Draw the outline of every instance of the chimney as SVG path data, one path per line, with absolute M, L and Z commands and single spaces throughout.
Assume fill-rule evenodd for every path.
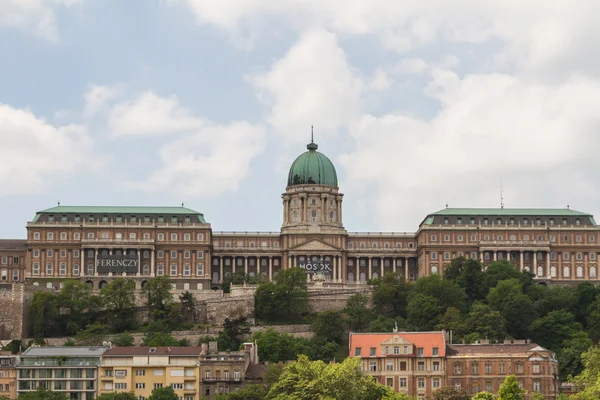
M 212 352 L 218 352 L 217 343 L 216 341 L 212 341 L 208 343 L 209 349 L 209 351 Z
M 201 354 L 206 356 L 208 352 L 208 343 L 201 343 Z

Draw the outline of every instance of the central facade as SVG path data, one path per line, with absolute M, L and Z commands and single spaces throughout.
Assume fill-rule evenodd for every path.
M 531 271 L 539 281 L 567 283 L 598 279 L 597 257 L 600 253 L 600 230 L 592 215 L 568 209 L 446 209 L 427 215 L 415 232 L 347 232 L 343 223 L 343 198 L 333 164 L 312 141 L 291 165 L 285 191 L 282 195 L 283 220 L 280 232 L 215 232 L 201 213 L 183 207 L 110 207 L 60 206 L 41 211 L 28 223 L 26 240 L 0 241 L 0 277 L 4 283 L 27 280 L 38 286 L 58 288 L 63 278 L 80 278 L 97 290 L 114 278 L 125 276 L 136 281 L 139 289 L 151 276 L 168 275 L 173 278 L 177 289 L 188 290 L 219 289 L 226 275 L 242 271 L 251 276 L 262 274 L 270 279 L 282 269 L 293 267 L 305 268 L 310 276 L 319 271 L 330 284 L 357 284 L 393 271 L 408 280 L 416 280 L 419 276 L 441 273 L 454 257 L 480 258 L 484 265 L 496 260 L 506 260 L 519 269 Z

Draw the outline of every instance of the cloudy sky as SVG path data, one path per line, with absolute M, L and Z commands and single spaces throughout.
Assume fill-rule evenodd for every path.
M 600 3 L 595 0 L 397 0 L 0 0 L 0 211 L 0 238 L 24 238 L 26 222 L 39 210 L 57 205 L 126 205 L 184 205 L 204 213 L 214 230 L 278 230 L 282 221 L 281 198 L 289 166 L 310 139 L 310 126 L 315 125 L 315 140 L 337 167 L 344 203 L 345 228 L 354 231 L 414 231 L 427 213 L 446 207 L 499 207 L 501 183 L 507 207 L 569 207 L 600 215 L 600 30 L 597 19 Z

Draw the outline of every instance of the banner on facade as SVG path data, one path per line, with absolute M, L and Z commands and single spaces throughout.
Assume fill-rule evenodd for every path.
M 139 270 L 138 259 L 125 256 L 113 255 L 99 255 L 97 261 L 96 267 L 98 273 L 112 273 L 119 274 L 124 272 L 127 273 L 137 273 Z
M 305 269 L 309 273 L 318 273 L 327 275 L 332 274 L 333 270 L 332 271 L 332 266 L 329 261 L 325 261 L 323 258 L 315 260 L 309 260 L 309 262 L 299 265 L 299 267 Z

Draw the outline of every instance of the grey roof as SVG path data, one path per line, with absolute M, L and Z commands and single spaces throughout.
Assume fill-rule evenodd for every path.
M 67 346 L 61 346 L 53 347 L 47 346 L 49 347 L 33 347 L 29 348 L 24 352 L 22 353 L 21 358 L 32 357 L 58 357 L 62 356 L 67 357 L 101 357 L 107 349 L 107 347 L 89 347 Z

